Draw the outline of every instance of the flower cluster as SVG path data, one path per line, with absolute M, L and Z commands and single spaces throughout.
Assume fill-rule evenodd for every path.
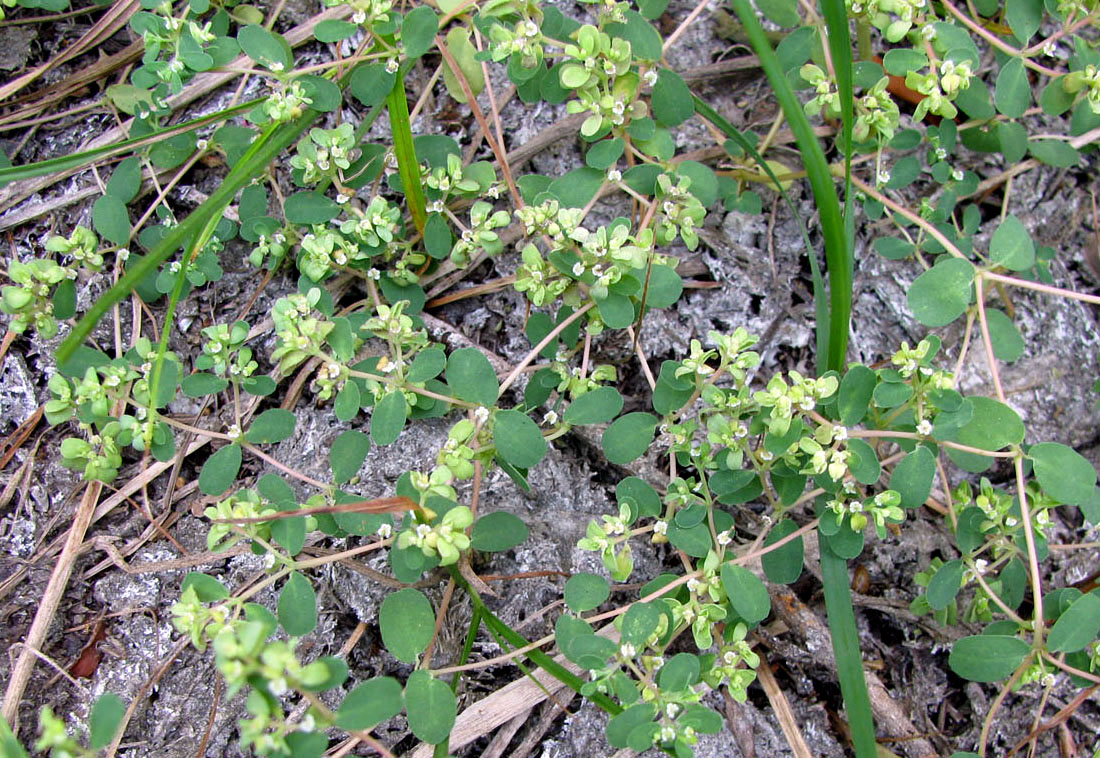
M 313 185 L 325 179 L 342 178 L 342 172 L 350 167 L 355 146 L 353 126 L 348 122 L 344 122 L 334 129 L 327 129 L 314 128 L 310 130 L 308 138 L 301 139 L 297 145 L 297 154 L 290 159 L 291 166 L 302 172 L 301 181 L 304 185 Z
M 582 136 L 591 137 L 605 129 L 622 129 L 633 120 L 645 117 L 649 111 L 646 104 L 638 97 L 643 79 L 630 68 L 633 61 L 630 42 L 620 38 L 614 38 L 591 25 L 583 25 L 572 36 L 576 43 L 566 45 L 564 51 L 568 60 L 560 70 L 561 87 L 576 93 L 577 99 L 567 102 L 568 113 L 589 113 L 580 129 Z
M 473 524 L 473 514 L 467 506 L 458 505 L 447 511 L 435 525 L 420 523 L 401 532 L 397 539 L 397 548 L 402 549 L 413 547 L 419 548 L 426 556 L 438 555 L 442 566 L 452 565 L 458 561 L 461 553 L 470 547 L 470 538 L 464 531 Z

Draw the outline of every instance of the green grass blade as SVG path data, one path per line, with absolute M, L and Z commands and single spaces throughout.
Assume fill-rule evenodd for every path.
M 837 666 L 838 678 L 847 712 L 856 758 L 877 758 L 878 752 L 870 701 L 864 674 L 846 561 L 832 553 L 825 537 L 819 533 L 820 561 L 828 621 Z
M 819 320 L 817 326 L 818 360 L 819 370 L 843 370 L 847 348 L 852 292 L 852 274 L 847 236 L 834 181 L 823 151 L 797 97 L 782 70 L 776 55 L 748 0 L 730 0 L 779 102 L 798 145 L 819 212 L 824 239 L 829 282 L 829 314 L 824 324 Z
M 407 202 L 415 227 L 419 233 L 423 234 L 426 221 L 426 200 L 421 182 L 420 169 L 415 152 L 404 82 L 404 75 L 407 65 L 398 72 L 395 84 L 388 97 L 387 102 L 395 153 L 397 158 L 399 171 Z
M 88 336 L 97 323 L 113 305 L 128 295 L 143 278 L 161 264 L 188 240 L 193 238 L 209 220 L 219 214 L 233 199 L 238 191 L 266 169 L 276 156 L 296 140 L 314 121 L 319 115 L 317 111 L 308 110 L 298 119 L 277 127 L 269 127 L 254 143 L 208 199 L 179 224 L 171 228 L 162 240 L 136 265 L 128 268 L 125 275 L 106 293 L 95 302 L 91 308 L 79 321 L 57 351 L 57 363 L 64 363 Z
M 22 165 L 0 168 L 0 186 L 13 182 L 77 168 L 148 145 L 156 144 L 167 138 L 188 132 L 206 125 L 226 120 L 237 114 L 251 110 L 258 101 L 249 101 L 209 115 L 204 116 L 140 137 L 125 140 L 109 145 L 53 159 Z
M 851 174 L 851 162 L 853 151 L 854 107 L 853 58 L 847 10 L 845 0 L 820 0 L 828 33 L 831 57 L 836 75 L 841 106 L 842 127 L 839 145 L 845 160 L 845 187 L 844 222 L 847 275 L 850 302 L 854 262 L 854 220 Z M 841 371 L 843 367 L 843 357 L 842 365 L 829 367 Z

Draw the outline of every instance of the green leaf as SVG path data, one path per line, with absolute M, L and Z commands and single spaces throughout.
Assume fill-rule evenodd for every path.
M 866 485 L 871 485 L 877 482 L 881 474 L 881 467 L 873 449 L 866 441 L 858 438 L 850 438 L 846 443 L 848 450 L 855 455 L 849 462 L 850 471 L 857 481 Z
M 909 71 L 919 71 L 928 65 L 928 59 L 924 52 L 911 48 L 897 48 L 887 51 L 883 58 L 883 67 L 887 73 L 894 76 L 905 77 Z
M 611 718 L 607 724 L 605 731 L 608 744 L 617 748 L 629 748 L 631 735 L 639 730 L 645 729 L 652 723 L 657 712 L 657 706 L 652 703 L 637 703 Z
M 605 171 L 614 166 L 624 152 L 625 146 L 624 140 L 618 137 L 598 141 L 591 146 L 585 156 L 585 161 L 588 166 L 596 170 Z
M 1095 640 L 1100 629 L 1100 597 L 1090 592 L 1077 598 L 1057 620 L 1050 630 L 1047 640 L 1048 649 L 1052 652 L 1061 652 L 1070 653 L 1082 650 Z
M 609 23 L 603 29 L 613 37 L 617 37 L 628 41 L 631 45 L 631 52 L 635 61 L 642 59 L 646 60 L 657 61 L 662 58 L 663 39 L 658 31 L 638 12 L 629 9 L 622 12 L 626 23 Z
M 442 347 L 434 347 L 423 350 L 417 354 L 409 368 L 407 380 L 413 383 L 422 383 L 434 378 L 444 371 L 447 363 L 447 357 Z
M 388 393 L 382 397 L 375 406 L 371 415 L 370 430 L 370 437 L 376 445 L 385 446 L 395 442 L 403 429 L 407 419 L 407 403 L 403 392 L 397 390 Z
M 422 56 L 431 48 L 438 29 L 438 18 L 433 10 L 427 6 L 420 6 L 409 12 L 406 16 L 401 27 L 401 39 L 405 47 L 406 56 L 410 59 L 416 59 Z
M 182 379 L 180 386 L 186 396 L 193 398 L 216 394 L 227 388 L 229 382 L 222 378 L 206 372 L 197 372 Z
M 1059 168 L 1071 168 L 1079 165 L 1081 158 L 1080 152 L 1066 141 L 1054 139 L 1033 139 L 1028 141 L 1028 148 L 1032 156 L 1041 162 Z
M 499 394 L 499 386 L 495 372 L 488 360 L 476 347 L 458 349 L 450 355 L 447 362 L 446 377 L 447 383 L 457 397 L 468 402 L 478 403 L 483 406 L 490 407 L 494 405 Z
M 1043 14 L 1043 0 L 1005 0 L 1005 18 L 1014 35 L 1021 44 L 1026 44 L 1039 28 Z
M 316 602 L 316 594 L 310 581 L 298 571 L 291 573 L 280 594 L 277 606 L 277 613 L 280 624 L 289 636 L 298 637 L 308 634 L 316 627 L 318 618 Z
M 335 724 L 344 730 L 370 730 L 398 714 L 404 706 L 402 687 L 396 679 L 386 676 L 369 679 L 356 686 L 344 699 L 336 713 Z
M 195 152 L 197 145 L 197 138 L 194 132 L 188 132 L 183 134 L 177 135 L 158 142 L 150 149 L 150 160 L 156 168 L 167 169 L 174 168 L 182 164 Z
M 446 683 L 433 677 L 429 671 L 417 670 L 410 675 L 406 684 L 405 697 L 409 728 L 416 737 L 430 744 L 439 744 L 447 740 L 456 719 L 457 703 L 454 693 Z
M 981 682 L 995 682 L 1010 676 L 1023 662 L 1031 651 L 1031 647 L 1027 642 L 1015 637 L 1004 635 L 977 635 L 962 638 L 955 643 L 949 656 L 949 665 L 955 673 L 967 680 Z
M 199 489 L 204 495 L 217 496 L 221 495 L 230 488 L 235 480 L 239 471 L 242 460 L 242 453 L 241 446 L 237 444 L 232 444 L 222 448 L 209 457 L 202 467 L 199 477 Z
M 802 572 L 804 557 L 804 545 L 802 537 L 798 537 L 779 548 L 763 555 L 761 561 L 765 574 L 772 583 L 790 584 L 797 580 Z M 798 526 L 792 519 L 786 518 L 775 525 L 764 541 L 764 546 L 768 547 L 783 538 L 797 531 Z
M 447 32 L 445 44 L 475 97 L 485 89 L 485 79 L 481 64 L 477 57 L 478 50 L 470 41 L 470 31 L 462 26 L 454 26 Z M 451 97 L 462 104 L 467 102 L 466 94 L 448 61 L 444 61 L 443 71 L 444 83 Z
M 1071 448 L 1058 443 L 1044 442 L 1032 446 L 1028 451 L 1028 457 L 1032 459 L 1035 475 L 1044 492 L 1060 502 L 1071 505 L 1080 505 L 1088 503 L 1092 500 L 1097 480 L 1097 473 L 1090 462 Z
M 641 478 L 634 476 L 629 476 L 620 481 L 615 490 L 617 502 L 621 504 L 627 499 L 633 501 L 632 513 L 635 519 L 641 517 L 655 517 L 662 511 L 662 505 L 660 497 L 651 485 Z
M 124 204 L 131 202 L 137 195 L 141 188 L 142 176 L 142 170 L 140 160 L 134 155 L 120 162 L 106 184 L 106 194 L 113 196 Z
M 448 223 L 444 217 L 438 212 L 429 213 L 425 226 L 424 241 L 426 250 L 433 258 L 440 260 L 449 256 L 453 245 L 453 236 Z
M 273 539 L 285 549 L 286 553 L 292 557 L 298 555 L 304 546 L 306 535 L 306 527 L 305 516 L 279 518 L 271 524 L 271 534 Z M 299 509 L 296 502 L 279 504 L 278 509 L 282 511 L 295 511 Z
M 366 65 L 361 65 L 353 71 L 349 87 L 352 95 L 366 107 L 370 108 L 383 103 L 393 89 L 396 79 L 396 73 L 389 72 L 384 63 L 373 63 Z
M 658 421 L 657 417 L 644 412 L 634 412 L 622 416 L 614 421 L 605 431 L 602 437 L 602 446 L 608 461 L 620 465 L 626 465 L 644 454 L 652 441 Z
M 257 375 L 245 379 L 241 384 L 243 390 L 248 393 L 253 395 L 266 397 L 272 394 L 278 386 L 271 377 L 266 375 Z
M 907 294 L 908 305 L 915 318 L 925 326 L 934 327 L 945 326 L 960 316 L 970 304 L 972 283 L 976 272 L 974 266 L 968 260 L 945 257 L 930 269 L 923 273 L 913 282 Z
M 624 402 L 622 397 L 618 391 L 610 387 L 598 387 L 585 393 L 572 402 L 566 409 L 563 415 L 564 422 L 574 425 L 604 423 L 610 421 L 621 412 Z
M 621 642 L 633 644 L 639 649 L 643 649 L 647 639 L 656 631 L 661 618 L 661 612 L 653 605 L 649 603 L 635 603 L 629 607 L 623 618 L 621 633 Z
M 100 696 L 93 705 L 89 719 L 90 744 L 93 750 L 99 750 L 107 747 L 113 741 L 125 714 L 126 706 L 120 698 L 113 693 L 107 692 Z
M 108 240 L 118 245 L 125 246 L 129 239 L 131 228 L 128 212 L 123 201 L 113 195 L 104 195 L 96 200 L 93 206 L 92 213 L 93 226 L 98 233 Z
M 634 323 L 636 312 L 633 303 L 629 297 L 610 291 L 604 298 L 595 300 L 601 318 L 608 327 L 615 329 L 623 329 Z
M 244 436 L 252 444 L 266 444 L 277 443 L 289 438 L 294 434 L 297 418 L 292 412 L 279 408 L 266 410 L 255 418 Z
M 995 451 L 1022 442 L 1025 434 L 1025 427 L 1018 414 L 1010 407 L 994 399 L 981 396 L 968 397 L 973 407 L 973 414 L 968 422 L 959 428 L 952 441 L 986 450 Z
M 750 624 L 758 623 L 767 617 L 771 610 L 770 599 L 767 589 L 761 580 L 749 570 L 731 563 L 724 563 L 721 569 L 721 579 L 732 606 L 739 616 Z
M 881 237 L 873 241 L 872 246 L 877 253 L 888 260 L 901 260 L 907 258 L 913 254 L 915 250 L 915 246 L 911 243 L 905 240 L 894 237 Z
M 994 99 L 998 111 L 1009 118 L 1019 118 L 1023 116 L 1031 102 L 1031 89 L 1025 68 L 1021 59 L 1014 57 L 1002 66 L 997 78 Z
M 697 683 L 701 672 L 701 666 L 698 656 L 685 652 L 677 654 L 667 661 L 658 673 L 658 684 L 661 689 L 670 692 L 680 692 Z
M 572 170 L 551 182 L 545 191 L 558 199 L 561 205 L 567 208 L 583 208 L 591 201 L 605 181 L 605 172 L 585 166 Z
M 59 283 L 52 296 L 53 314 L 54 319 L 59 320 L 63 320 L 71 318 L 75 315 L 76 309 L 76 288 L 74 280 L 66 278 Z
M 293 59 L 288 45 L 281 37 L 256 24 L 250 24 L 238 30 L 237 41 L 244 53 L 255 62 L 277 72 L 288 72 L 293 65 Z
M 841 381 L 838 392 L 837 408 L 840 418 L 840 422 L 845 426 L 854 426 L 862 421 L 865 416 L 870 404 L 877 380 L 876 372 L 861 364 L 856 364 L 851 366 Z
M 961 560 L 951 560 L 940 567 L 929 582 L 927 589 L 927 599 L 930 606 L 935 610 L 943 610 L 953 601 L 961 588 L 965 567 Z
M 1035 262 L 1035 250 L 1034 243 L 1021 220 L 1013 214 L 1009 214 L 994 232 L 990 241 L 990 257 L 993 262 L 1014 271 L 1023 271 L 1031 268 Z
M 344 386 L 338 393 L 335 399 L 333 408 L 335 417 L 342 422 L 348 422 L 355 418 L 360 409 L 361 398 L 358 386 L 355 382 L 346 382 Z
M 302 191 L 287 197 L 284 206 L 284 213 L 287 221 L 301 225 L 324 224 L 340 214 L 340 206 L 319 192 Z
M 898 462 L 892 471 L 889 482 L 889 488 L 898 492 L 901 496 L 901 507 L 908 509 L 917 508 L 924 504 L 931 493 L 935 472 L 935 458 L 929 449 L 923 445 L 919 445 Z
M 637 0 L 637 4 L 640 14 L 645 18 L 649 20 L 655 20 L 663 14 L 669 5 L 669 0 Z
M 669 307 L 678 301 L 683 291 L 683 281 L 675 269 L 670 266 L 655 264 L 650 267 L 650 276 L 648 288 L 646 292 L 645 304 L 647 308 L 665 309 Z
M 346 21 L 336 20 L 327 20 L 317 23 L 314 29 L 314 36 L 319 42 L 326 43 L 334 43 L 348 38 L 354 35 L 358 29 L 357 25 Z
M 378 618 L 383 642 L 389 652 L 402 662 L 415 664 L 418 656 L 428 647 L 434 632 L 435 614 L 428 598 L 419 590 L 408 588 L 392 593 L 385 598 L 379 610 Z
M 181 584 L 181 592 L 193 587 L 199 600 L 204 603 L 217 602 L 228 598 L 230 593 L 227 587 L 215 578 L 201 572 L 189 572 Z
M 564 589 L 564 599 L 567 606 L 573 611 L 578 613 L 594 609 L 606 601 L 610 594 L 610 587 L 608 583 L 603 577 L 588 573 L 579 573 L 573 575 L 566 583 Z
M 334 441 L 330 450 L 329 458 L 334 480 L 339 485 L 347 482 L 358 473 L 369 452 L 370 442 L 368 435 L 354 429 L 342 432 Z
M 529 468 L 540 462 L 547 452 L 547 444 L 535 422 L 523 413 L 513 410 L 501 410 L 494 415 L 493 436 L 497 455 L 518 468 Z
M 694 113 L 694 106 L 690 89 L 679 75 L 667 69 L 663 68 L 659 70 L 657 82 L 653 86 L 652 97 L 653 116 L 658 123 L 664 126 L 677 126 L 690 118 Z
M 1020 359 L 1025 349 L 1025 342 L 1014 322 L 1002 310 L 987 308 L 985 312 L 993 350 L 996 358 L 1010 363 Z
M 471 545 L 475 549 L 487 552 L 499 552 L 507 550 L 525 541 L 529 534 L 528 527 L 520 518 L 508 512 L 499 511 L 480 517 L 474 524 L 471 535 Z
M 343 102 L 343 96 L 340 87 L 334 82 L 316 75 L 304 75 L 294 79 L 301 86 L 304 93 L 311 100 L 310 109 L 322 112 L 331 112 L 337 110 Z
M 801 21 L 795 0 L 754 0 L 757 6 L 769 20 L 781 27 L 794 27 L 800 25 Z
M 676 170 L 678 175 L 688 177 L 690 181 L 689 192 L 696 197 L 705 208 L 709 208 L 717 201 L 719 189 L 717 177 L 711 168 L 700 162 L 691 160 L 684 160 L 678 165 Z

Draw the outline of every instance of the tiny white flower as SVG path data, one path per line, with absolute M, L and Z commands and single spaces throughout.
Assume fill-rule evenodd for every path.
M 395 74 L 398 70 L 400 65 L 396 58 L 390 58 L 387 62 L 385 67 L 387 72 L 391 74 Z
M 131 252 L 126 248 L 122 248 L 117 251 L 116 256 L 120 261 L 127 261 Z
M 964 173 L 962 169 L 957 168 L 952 171 L 951 177 L 955 181 L 961 181 L 964 177 Z
M 557 424 L 558 420 L 558 415 L 555 411 L 551 410 L 545 413 L 542 420 L 543 424 L 550 425 L 552 426 Z
M 583 275 L 585 271 L 585 267 L 583 262 L 579 261 L 574 264 L 572 268 L 572 272 L 575 276 L 579 276 Z
M 663 520 L 658 520 L 654 526 L 654 532 L 657 534 L 663 535 L 667 534 L 668 526 L 668 522 Z
M 717 534 L 717 541 L 719 545 L 724 546 L 729 544 L 732 540 L 732 538 L 729 531 L 727 530 L 721 532 Z
M 628 659 L 633 658 L 636 654 L 636 649 L 634 645 L 628 642 L 624 643 L 620 646 L 620 653 L 623 657 Z
M 393 529 L 392 528 L 392 523 L 387 522 L 380 525 L 376 531 L 376 534 L 382 539 L 387 539 L 391 537 Z
M 272 72 L 279 73 L 281 72 L 286 68 L 282 62 L 275 61 L 277 62 L 271 62 L 268 66 Z
M 885 169 L 880 169 L 878 173 L 878 180 L 879 184 L 885 184 L 889 182 L 891 177 L 889 170 Z
M 622 178 L 622 174 L 619 170 L 615 169 L 611 169 L 607 174 L 607 180 L 610 182 L 619 182 Z
M 658 78 L 658 74 L 656 70 L 650 69 L 643 76 L 643 80 L 647 86 L 653 86 L 656 82 Z
M 483 406 L 476 408 L 474 413 L 475 419 L 478 425 L 483 425 L 488 420 L 490 413 L 489 409 Z
M 227 430 L 227 435 L 230 439 L 235 440 L 241 437 L 242 431 L 238 424 L 234 424 Z
M 930 436 L 933 430 L 933 426 L 929 419 L 924 419 L 920 422 L 919 422 L 916 428 L 917 433 L 923 436 Z

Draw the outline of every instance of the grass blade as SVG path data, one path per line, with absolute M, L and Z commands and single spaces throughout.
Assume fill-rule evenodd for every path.
M 59 364 L 65 362 L 87 337 L 98 322 L 112 306 L 130 293 L 143 278 L 161 264 L 188 240 L 193 238 L 209 220 L 219 214 L 233 199 L 238 191 L 254 178 L 262 173 L 273 160 L 308 128 L 319 115 L 317 111 L 307 110 L 298 119 L 279 126 L 268 127 L 254 143 L 208 199 L 179 224 L 171 228 L 162 240 L 136 265 L 128 268 L 125 275 L 106 293 L 100 297 L 80 320 L 58 349 L 57 358 Z
M 399 71 L 394 86 L 387 99 L 387 103 L 394 143 L 394 151 L 397 158 L 399 171 L 408 206 L 415 226 L 418 232 L 423 236 L 426 219 L 426 201 L 421 181 L 419 164 L 416 158 L 404 83 L 405 66 Z
M 829 284 L 829 312 L 825 324 L 819 318 L 817 326 L 818 366 L 820 372 L 831 369 L 842 370 L 845 362 L 851 306 L 852 273 L 848 240 L 834 181 L 822 148 L 816 137 L 799 101 L 786 77 L 749 0 L 730 0 L 779 102 L 798 145 L 818 209 L 824 238 Z
M 0 168 L 0 187 L 12 182 L 23 180 L 80 167 L 100 160 L 131 151 L 136 148 L 156 144 L 167 138 L 188 132 L 208 124 L 226 120 L 237 114 L 248 111 L 254 108 L 258 100 L 253 100 L 161 130 L 144 136 L 121 141 L 117 143 L 48 160 L 22 165 Z
M 878 754 L 870 702 L 864 674 L 846 561 L 832 552 L 825 537 L 819 533 L 820 561 L 829 628 L 837 666 L 838 678 L 847 712 L 856 758 L 875 758 Z

